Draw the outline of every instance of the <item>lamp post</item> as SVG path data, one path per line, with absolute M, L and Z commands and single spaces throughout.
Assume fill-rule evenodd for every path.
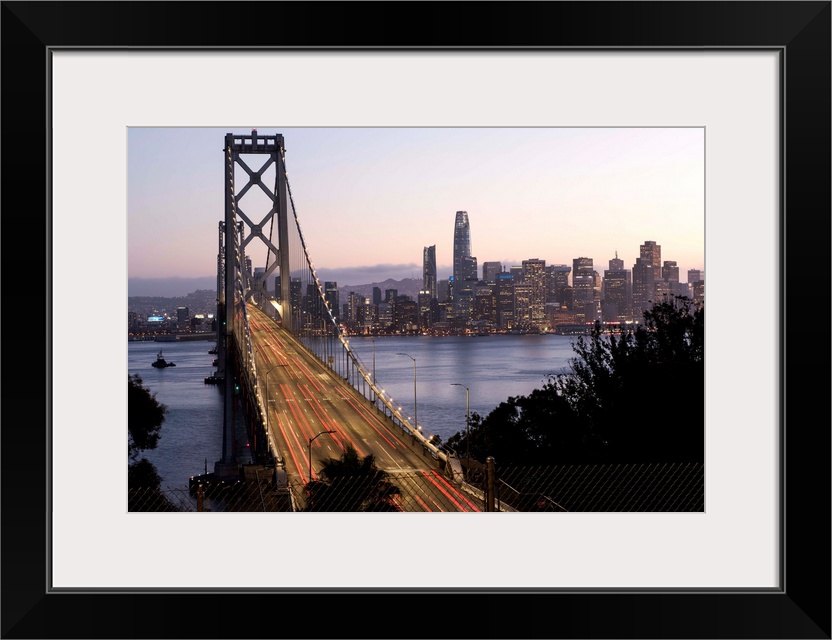
M 309 477 L 309 482 L 312 483 L 312 477 L 311 454 L 311 448 L 312 442 L 320 436 L 324 434 L 330 433 L 336 433 L 333 429 L 320 432 L 313 437 L 308 440 L 308 455 Z
M 414 430 L 418 428 L 417 398 L 416 393 L 416 359 L 412 356 L 406 353 L 397 353 L 397 355 L 403 355 L 408 357 L 413 360 L 414 366 Z
M 466 468 L 466 472 L 469 472 L 470 466 L 470 432 L 469 409 L 469 388 L 461 383 L 451 383 L 451 386 L 462 386 L 466 391 L 466 457 L 467 461 Z

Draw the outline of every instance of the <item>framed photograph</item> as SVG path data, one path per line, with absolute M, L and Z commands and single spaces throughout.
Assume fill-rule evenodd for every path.
M 309 637 L 830 638 L 829 365 L 816 363 L 817 323 L 829 319 L 828 296 L 816 294 L 815 272 L 830 265 L 830 2 L 393 3 L 74 3 L 3 2 L 2 14 L 7 302 L 6 327 L 6 422 L 3 432 L 2 635 L 9 638 L 122 637 Z M 132 127 L 257 127 L 702 127 L 705 132 L 705 244 L 709 313 L 706 329 L 706 511 L 692 514 L 590 514 L 558 521 L 549 514 L 483 514 L 436 525 L 409 513 L 396 524 L 365 514 L 343 526 L 322 515 L 290 522 L 263 514 L 184 514 L 174 523 L 164 514 L 128 514 L 123 454 L 125 397 L 114 372 L 125 371 L 123 315 L 126 292 L 128 130 Z M 414 605 L 403 630 L 378 623 L 378 604 Z M 352 624 L 323 623 L 325 608 L 346 608 Z M 45 336 L 44 351 L 35 355 L 24 336 Z M 394 33 L 371 25 L 398 24 Z

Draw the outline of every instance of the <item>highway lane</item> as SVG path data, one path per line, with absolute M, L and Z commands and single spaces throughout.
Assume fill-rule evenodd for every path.
M 410 436 L 339 376 L 324 366 L 286 331 L 252 304 L 247 311 L 261 393 L 267 406 L 269 430 L 282 455 L 290 482 L 296 486 L 318 477 L 317 473 L 326 458 L 339 458 L 350 443 L 361 457 L 373 454 L 377 467 L 385 471 L 402 492 L 400 507 L 402 511 L 429 511 L 434 512 L 481 511 L 481 505 L 438 470 L 440 464 Z

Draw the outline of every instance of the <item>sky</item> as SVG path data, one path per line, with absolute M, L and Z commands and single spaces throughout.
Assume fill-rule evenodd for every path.
M 661 260 L 676 260 L 683 282 L 689 269 L 704 269 L 705 245 L 704 128 L 281 128 L 260 127 L 255 123 L 245 128 L 129 128 L 128 133 L 128 279 L 217 277 L 218 223 L 224 219 L 224 134 L 283 134 L 285 142 L 287 175 L 306 244 L 319 278 L 344 286 L 421 276 L 423 248 L 435 244 L 439 280 L 451 275 L 455 212 L 467 210 L 470 223 L 472 255 L 477 258 L 480 275 L 485 261 L 500 261 L 506 269 L 532 257 L 570 266 L 575 257 L 590 257 L 601 274 L 615 254 L 631 269 L 645 240 L 654 240 L 661 248 Z M 251 218 L 262 219 L 271 203 L 254 188 L 238 202 Z M 253 266 L 264 266 L 265 250 L 260 242 L 250 244 Z

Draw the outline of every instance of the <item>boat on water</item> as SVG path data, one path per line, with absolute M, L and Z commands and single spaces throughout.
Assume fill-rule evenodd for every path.
M 164 359 L 162 351 L 160 350 L 157 355 L 157 359 L 152 364 L 153 367 L 158 368 L 164 368 L 174 366 L 176 366 L 175 363 L 168 361 Z
M 218 346 L 215 345 L 213 348 L 208 351 L 208 354 L 214 354 L 214 355 L 218 354 Z

